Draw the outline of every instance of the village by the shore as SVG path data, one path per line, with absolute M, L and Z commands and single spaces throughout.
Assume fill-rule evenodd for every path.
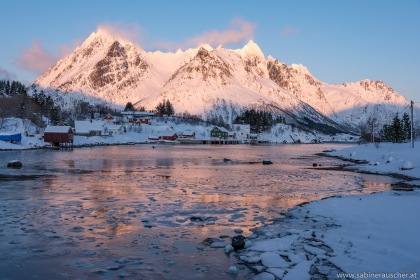
M 64 125 L 49 125 L 46 119 L 44 128 L 37 127 L 28 121 L 16 118 L 9 118 L 0 133 L 0 150 L 13 150 L 43 148 L 62 148 L 104 145 L 133 144 L 144 144 L 148 143 L 155 144 L 228 144 L 301 143 L 320 143 L 326 141 L 349 142 L 355 142 L 357 137 L 347 134 L 331 135 L 321 134 L 314 132 L 300 130 L 289 125 L 277 124 L 267 131 L 260 133 L 252 133 L 250 124 L 233 124 L 230 129 L 205 123 L 190 123 L 177 117 L 157 116 L 152 112 L 130 111 L 123 111 L 119 117 L 109 114 L 102 116 L 95 114 L 91 119 L 75 121 L 74 126 Z

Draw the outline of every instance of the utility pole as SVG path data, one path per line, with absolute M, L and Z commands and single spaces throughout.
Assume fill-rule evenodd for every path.
M 374 135 L 374 124 L 376 120 L 374 117 L 372 120 L 372 131 L 371 140 L 373 144 L 375 142 L 374 138 L 375 140 Z
M 413 130 L 413 124 L 414 126 L 413 119 L 413 106 L 414 102 L 412 100 L 411 103 L 411 134 L 410 132 L 411 138 L 411 148 L 414 148 Z

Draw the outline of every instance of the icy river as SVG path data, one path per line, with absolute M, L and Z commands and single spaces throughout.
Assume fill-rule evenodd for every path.
M 75 149 L 71 151 L 40 150 L 0 152 L 0 280 L 9 279 L 247 279 L 250 271 L 239 263 L 234 253 L 224 255 L 223 248 L 213 248 L 212 244 L 230 243 L 232 237 L 242 231 L 245 237 L 257 231 L 259 227 L 276 222 L 290 208 L 298 204 L 338 194 L 367 193 L 388 190 L 393 179 L 387 177 L 361 174 L 312 167 L 313 163 L 325 167 L 343 164 L 341 160 L 314 155 L 325 149 L 334 148 L 340 149 L 349 145 L 320 144 L 316 145 L 219 146 L 157 145 L 155 149 L 150 145 L 111 146 Z M 7 162 L 16 159 L 22 161 L 23 169 L 7 169 Z M 234 276 L 226 272 L 233 263 L 242 269 Z M 261 163 L 264 159 L 273 161 L 270 166 Z

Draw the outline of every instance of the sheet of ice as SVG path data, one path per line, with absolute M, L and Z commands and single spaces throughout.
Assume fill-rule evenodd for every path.
M 311 278 L 310 274 L 309 273 L 310 268 L 313 263 L 312 261 L 303 261 L 298 264 L 290 270 L 288 272 L 284 277 L 283 280 L 310 280 Z
M 255 240 L 254 244 L 250 247 L 250 250 L 266 252 L 277 251 L 284 251 L 290 249 L 291 245 L 297 240 L 298 236 L 296 235 L 290 235 L 280 238 L 276 238 L 263 240 L 261 241 Z
M 289 265 L 280 255 L 272 252 L 266 252 L 261 255 L 261 262 L 265 267 L 272 268 L 287 268 Z

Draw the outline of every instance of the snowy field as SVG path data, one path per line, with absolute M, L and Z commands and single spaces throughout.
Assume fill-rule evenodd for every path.
M 295 207 L 286 214 L 288 218 L 284 221 L 272 226 L 263 227 L 260 234 L 248 237 L 245 250 L 240 253 L 240 258 L 257 272 L 255 279 L 311 279 L 311 277 L 333 279 L 347 278 L 352 279 L 417 279 L 420 275 L 420 243 L 419 239 L 420 225 L 419 215 L 420 211 L 420 190 L 416 187 L 411 191 L 394 191 L 373 194 L 350 196 L 338 196 Z M 357 165 L 356 169 L 380 174 L 398 174 L 411 177 L 418 180 L 420 176 L 419 166 L 420 162 L 420 143 L 416 142 L 416 149 L 411 149 L 408 143 L 398 144 L 360 145 L 328 153 L 332 155 L 355 160 L 362 160 L 368 163 L 363 165 Z M 414 180 L 411 184 L 419 182 Z

